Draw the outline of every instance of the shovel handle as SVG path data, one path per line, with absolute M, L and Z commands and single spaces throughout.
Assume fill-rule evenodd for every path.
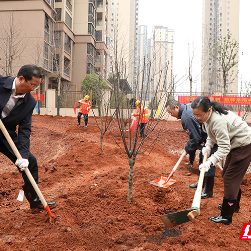
M 186 151 L 184 151 L 179 159 L 173 168 L 167 179 L 165 183 L 161 184 L 164 185 L 168 183 L 168 182 L 171 178 L 173 174 L 176 170 L 182 160 L 186 154 Z
M 203 183 L 205 171 L 205 168 L 203 168 L 200 170 L 200 174 L 198 183 L 196 191 L 194 197 L 193 201 L 192 208 L 196 208 L 200 209 L 201 195 Z M 207 161 L 208 153 L 206 153 L 204 154 L 203 163 L 205 163 Z
M 22 159 L 22 157 L 19 152 L 17 148 L 9 134 L 4 125 L 1 119 L 0 120 L 0 128 L 2 131 L 9 144 L 11 147 L 17 158 L 18 159 Z M 24 170 L 27 176 L 33 187 L 40 199 L 44 207 L 45 209 L 47 205 L 47 203 L 44 198 L 35 181 L 28 168 L 24 168 L 26 169 Z

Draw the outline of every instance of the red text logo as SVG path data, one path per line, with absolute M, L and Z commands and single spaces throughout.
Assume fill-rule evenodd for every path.
M 240 240 L 251 240 L 251 223 L 244 223 L 243 226 L 242 231 L 240 237 L 239 241 Z

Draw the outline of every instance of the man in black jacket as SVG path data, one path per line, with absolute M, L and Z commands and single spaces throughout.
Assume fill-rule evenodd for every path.
M 196 150 L 198 149 L 200 150 L 199 159 L 199 164 L 201 164 L 203 160 L 203 156 L 201 151 L 202 149 L 202 145 L 206 142 L 207 134 L 202 130 L 202 125 L 194 116 L 191 108 L 191 104 L 183 104 L 173 99 L 167 100 L 166 106 L 167 112 L 172 116 L 181 119 L 181 123 L 183 128 L 188 135 L 189 139 L 185 146 L 185 150 L 189 155 L 189 164 L 193 164 L 194 159 Z M 215 171 L 215 166 L 211 166 L 208 172 L 205 173 L 205 177 L 203 185 L 204 189 L 202 193 L 201 198 L 213 197 L 213 191 Z M 217 144 L 210 150 L 212 155 L 217 149 Z M 197 182 L 189 186 L 191 188 L 197 188 L 198 180 Z
M 31 209 L 43 209 L 43 206 L 24 171 L 27 166 L 36 182 L 38 185 L 38 170 L 37 161 L 34 155 L 29 151 L 30 145 L 31 123 L 32 119 L 31 119 L 34 108 L 36 104 L 36 101 L 30 92 L 38 88 L 41 82 L 42 75 L 38 67 L 34 65 L 23 65 L 20 69 L 16 77 L 4 76 L 0 75 L 0 113 L 1 119 L 9 134 L 23 159 L 17 159 L 8 142 L 2 132 L 0 134 L 0 151 L 10 159 L 17 167 L 22 174 L 24 182 L 23 188 L 25 196 L 29 202 Z M 51 207 L 55 206 L 56 202 L 50 202 L 47 204 Z M 18 133 L 15 132 L 18 126 Z

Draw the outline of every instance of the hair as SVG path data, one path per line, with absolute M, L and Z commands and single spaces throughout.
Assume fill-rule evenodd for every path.
M 177 106 L 180 107 L 181 105 L 181 103 L 176 100 L 172 99 L 170 99 L 166 102 L 166 106 L 165 107 L 169 106 L 171 110 L 175 110 L 176 105 Z
M 43 76 L 39 68 L 35 65 L 24 65 L 19 69 L 19 73 L 18 71 L 17 77 L 23 76 L 25 79 L 25 81 L 30 80 L 34 77 L 38 78 L 42 78 Z
M 207 112 L 209 108 L 212 108 L 213 111 L 216 111 L 220 113 L 218 114 L 228 114 L 228 111 L 229 109 L 221 104 L 221 103 L 214 101 L 209 101 L 211 100 L 207 97 L 203 96 L 198 96 L 200 97 L 195 98 L 191 105 L 192 110 L 193 109 L 198 108 L 202 110 L 203 112 Z

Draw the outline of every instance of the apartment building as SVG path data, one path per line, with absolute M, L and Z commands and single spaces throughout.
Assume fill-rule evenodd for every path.
M 233 39 L 239 42 L 239 0 L 203 0 L 203 22 L 202 53 L 202 67 L 201 88 L 204 93 L 208 95 L 215 94 L 221 94 L 224 92 L 223 83 L 223 78 L 221 70 L 219 63 L 213 55 L 212 46 L 217 42 L 220 37 L 225 38 L 228 32 L 231 32 Z M 238 93 L 238 65 L 233 68 L 233 74 L 231 79 L 227 79 L 227 93 Z M 238 61 L 238 56 L 236 60 Z
M 152 71 L 153 79 L 152 88 L 153 90 L 170 91 L 173 87 L 173 58 L 174 36 L 174 30 L 166 27 L 160 26 L 155 26 L 154 28 L 153 37 L 151 45 L 151 51 Z
M 136 65 L 135 65 L 137 69 L 137 77 L 136 86 L 134 86 L 134 90 L 136 90 L 136 96 L 138 96 L 142 95 L 142 99 L 145 100 L 149 100 L 149 92 L 150 88 L 149 77 L 149 67 L 150 67 L 149 63 L 148 44 L 148 40 L 147 36 L 148 34 L 147 30 L 147 26 L 143 25 L 139 25 L 141 26 L 138 26 L 138 35 L 137 56 Z
M 110 25 L 110 47 L 109 45 L 110 55 L 109 70 L 110 74 L 116 73 L 116 70 L 120 72 L 122 78 L 127 80 L 132 88 L 136 86 L 137 76 L 137 67 L 135 63 L 137 60 L 137 45 L 138 23 L 138 0 L 109 0 L 109 7 L 110 11 L 109 15 Z
M 0 2 L 0 40 L 0 56 L 1 74 L 15 75 L 20 67 L 24 64 L 32 63 L 38 65 L 44 72 L 44 80 L 40 91 L 43 92 L 49 89 L 58 89 L 59 79 L 63 90 L 81 90 L 81 82 L 87 75 L 95 72 L 105 78 L 107 78 L 107 72 L 108 50 L 106 43 L 107 39 L 108 5 L 108 0 L 32 0 L 6 1 L 4 0 Z M 12 38 L 14 55 L 10 56 L 10 50 L 7 46 L 10 42 L 8 31 L 14 30 L 14 34 Z M 11 61 L 11 67 L 6 65 Z

